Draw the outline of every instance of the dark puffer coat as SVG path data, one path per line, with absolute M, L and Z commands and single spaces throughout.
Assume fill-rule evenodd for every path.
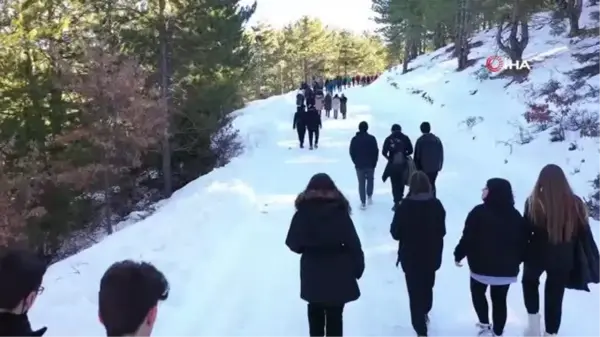
M 310 303 L 338 305 L 356 300 L 361 296 L 357 281 L 362 276 L 365 267 L 364 256 L 360 241 L 349 213 L 349 206 L 346 200 L 337 192 L 307 191 L 299 195 L 296 200 L 296 212 L 293 216 L 285 244 L 294 252 L 301 254 L 300 269 L 301 288 L 300 297 Z

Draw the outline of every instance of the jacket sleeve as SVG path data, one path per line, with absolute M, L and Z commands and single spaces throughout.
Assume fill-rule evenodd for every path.
M 356 139 L 354 136 L 351 140 L 349 148 L 349 154 L 353 163 L 356 165 Z
M 442 141 L 438 138 L 439 145 L 440 149 L 440 164 L 439 171 L 441 171 L 443 167 L 444 159 L 444 150 Z
M 474 208 L 468 215 L 465 222 L 465 226 L 463 230 L 462 236 L 454 251 L 454 256 L 456 262 L 460 261 L 466 257 L 468 249 L 473 239 L 473 230 L 476 225 L 476 214 Z
M 318 123 L 318 127 L 321 128 L 322 128 L 322 121 L 321 117 L 319 113 L 317 113 Z
M 297 111 L 294 115 L 293 122 L 293 129 L 295 129 L 297 125 L 298 119 L 298 115 Z
M 373 135 L 372 138 L 372 148 L 373 154 L 372 152 L 373 160 L 373 164 L 374 169 L 377 165 L 379 156 L 379 150 L 377 141 L 375 137 Z
M 346 214 L 347 233 L 345 243 L 350 250 L 353 257 L 354 262 L 356 270 L 356 279 L 360 279 L 364 272 L 365 267 L 364 252 L 363 253 L 361 242 L 353 222 L 349 214 Z
M 395 210 L 392 222 L 390 228 L 390 233 L 393 239 L 400 242 L 402 237 L 402 233 L 401 235 L 402 230 L 401 225 L 402 227 L 402 218 L 406 218 L 404 207 L 402 207 L 402 202 L 399 207 Z
M 303 227 L 298 217 L 298 213 L 296 212 L 293 217 L 289 228 L 286 240 L 286 244 L 289 248 L 292 251 L 299 254 L 302 254 L 304 246 L 304 236 Z
M 411 141 L 409 137 L 405 135 L 405 137 L 404 135 L 406 141 L 407 147 L 406 145 L 405 153 L 407 156 L 413 154 L 413 146 Z
M 388 161 L 389 159 L 389 155 L 390 149 L 389 138 L 386 138 L 383 143 L 382 148 L 382 154 Z
M 418 138 L 415 144 L 414 153 L 414 157 L 413 157 L 416 169 L 418 170 L 422 170 L 421 159 L 421 138 Z

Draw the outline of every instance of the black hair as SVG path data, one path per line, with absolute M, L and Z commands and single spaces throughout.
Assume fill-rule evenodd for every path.
M 505 179 L 499 178 L 492 178 L 487 181 L 486 186 L 488 190 L 488 193 L 484 201 L 485 204 L 490 205 L 494 207 L 514 207 L 514 198 L 511 185 L 509 181 Z
M 361 121 L 358 126 L 359 131 L 364 132 L 366 132 L 368 129 L 368 123 L 365 121 Z
M 431 126 L 429 122 L 422 122 L 420 126 L 420 131 L 423 133 L 430 133 L 431 131 Z
M 398 124 L 393 124 L 391 128 L 391 132 L 401 132 L 402 130 L 401 126 Z
M 308 195 L 312 193 L 317 192 L 317 194 L 326 195 L 341 202 L 347 212 L 351 213 L 352 209 L 348 200 L 338 188 L 332 179 L 328 174 L 324 173 L 317 173 L 311 177 L 304 191 L 299 195 Z M 297 198 L 296 206 L 298 209 L 299 201 Z
M 7 310 L 13 310 L 31 293 L 35 291 L 39 291 L 43 280 L 43 277 L 47 270 L 47 264 L 35 254 L 26 251 L 10 249 L 4 252 L 0 258 L 0 309 Z
M 151 264 L 146 262 L 136 262 L 129 259 L 112 264 L 104 274 L 100 282 L 99 299 L 99 314 L 108 336 L 121 336 L 134 333 L 140 326 L 151 309 L 159 302 L 168 299 L 169 285 L 164 275 L 155 267 Z

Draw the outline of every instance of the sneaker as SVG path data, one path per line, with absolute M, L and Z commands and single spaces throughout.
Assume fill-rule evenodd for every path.
M 303 144 L 300 144 L 299 148 L 300 146 L 300 148 L 304 148 Z
M 309 150 L 313 150 L 313 146 L 311 145 L 309 148 Z
M 318 144 L 315 144 L 314 147 L 315 149 L 318 148 Z
M 367 201 L 368 205 L 372 205 L 373 203 L 372 196 L 368 196 Z
M 478 330 L 478 336 L 492 336 L 494 335 L 492 331 L 491 326 L 490 324 L 478 323 L 477 322 L 476 326 Z
M 366 204 L 365 203 L 361 203 L 360 209 L 363 210 L 367 209 L 366 208 Z

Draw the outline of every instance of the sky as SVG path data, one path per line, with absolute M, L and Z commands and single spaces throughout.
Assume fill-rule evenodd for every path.
M 365 30 L 373 31 L 377 25 L 370 19 L 375 15 L 371 8 L 371 0 L 257 0 L 257 8 L 256 12 L 250 21 L 250 25 L 260 22 L 268 23 L 276 27 L 280 27 L 286 24 L 296 20 L 305 15 L 321 19 L 325 25 L 341 29 L 347 29 L 356 32 L 361 32 Z M 251 4 L 254 0 L 242 0 L 242 5 Z

